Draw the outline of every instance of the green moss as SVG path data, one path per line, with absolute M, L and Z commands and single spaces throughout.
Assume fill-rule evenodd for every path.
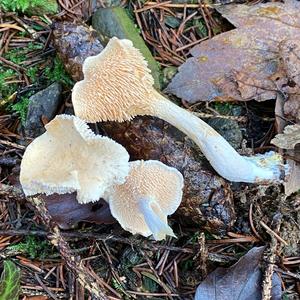
M 21 242 L 15 245 L 9 246 L 8 249 L 21 252 L 29 256 L 30 259 L 43 259 L 47 257 L 52 254 L 52 248 L 48 241 L 44 240 L 42 240 L 33 236 L 26 236 L 23 242 Z
M 56 1 L 54 0 L 1 0 L 0 5 L 1 8 L 5 11 L 21 12 L 30 15 L 34 15 L 53 14 L 57 12 L 58 10 L 58 6 Z
M 53 63 L 52 67 L 49 67 L 49 66 L 45 68 L 44 74 L 43 74 L 50 83 L 56 82 L 60 82 L 67 86 L 71 87 L 74 83 L 65 70 L 63 64 L 59 58 L 57 57 L 55 57 L 53 61 Z
M 230 115 L 230 114 L 233 106 L 234 105 L 228 102 L 216 102 L 212 104 L 212 107 L 221 114 L 224 115 Z
M 34 66 L 32 67 L 31 67 L 26 70 L 26 74 L 29 78 L 30 82 L 33 83 L 38 80 L 38 70 L 39 72 L 38 66 Z
M 44 48 L 42 47 L 44 47 L 42 43 L 36 43 L 38 42 L 32 43 L 34 42 L 29 42 L 27 46 L 28 49 L 31 50 L 40 50 Z
M 10 106 L 12 111 L 17 113 L 20 119 L 22 124 L 24 125 L 25 124 L 28 110 L 28 106 L 30 101 L 29 98 L 25 97 L 21 97 L 21 100 L 18 102 Z
M 7 52 L 3 55 L 5 59 L 6 59 L 14 63 L 19 65 L 22 61 L 26 60 L 26 53 L 28 52 L 27 48 L 19 49 L 21 48 L 15 48 L 17 49 L 13 49 Z
M 3 68 L 5 67 L 0 66 L 0 107 L 2 107 L 6 105 L 10 100 L 10 96 L 15 92 L 18 86 L 16 82 L 10 82 L 18 79 L 18 75 L 16 71 L 11 69 Z

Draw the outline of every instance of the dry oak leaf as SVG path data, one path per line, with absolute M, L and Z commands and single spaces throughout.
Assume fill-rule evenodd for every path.
M 284 3 L 274 2 L 265 4 L 261 3 L 253 6 L 235 4 L 224 6 L 218 9 L 221 14 L 238 28 L 221 34 L 209 40 L 205 41 L 191 49 L 192 56 L 179 69 L 179 73 L 173 78 L 166 91 L 189 102 L 220 100 L 225 101 L 245 101 L 254 99 L 260 101 L 275 99 L 278 88 L 276 82 L 273 78 L 275 73 L 279 72 L 282 61 L 279 52 L 280 44 L 283 40 L 300 39 L 300 16 L 299 11 L 300 3 L 295 0 L 291 0 Z
M 275 145 L 280 148 L 285 149 L 294 149 L 296 145 L 296 144 L 300 143 L 300 125 L 298 124 L 294 124 L 296 125 L 290 125 L 285 127 L 283 134 L 277 134 L 274 139 L 271 140 L 271 143 Z

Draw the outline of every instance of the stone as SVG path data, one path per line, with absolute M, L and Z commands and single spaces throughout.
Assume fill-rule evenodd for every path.
M 134 46 L 138 48 L 148 62 L 148 66 L 154 79 L 154 86 L 160 90 L 160 71 L 159 64 L 156 62 L 141 36 L 136 26 L 132 20 L 128 15 L 125 9 L 120 7 L 111 7 L 109 8 L 99 8 L 94 14 L 92 18 L 92 26 L 97 32 L 102 43 L 107 43 L 110 38 L 115 36 L 121 39 L 128 39 L 132 41 Z
M 87 26 L 64 21 L 65 22 L 57 22 L 54 24 L 53 37 L 52 41 L 55 48 L 59 57 L 62 61 L 66 70 L 75 81 L 79 81 L 83 79 L 82 66 L 84 61 L 87 57 L 96 55 L 100 53 L 103 49 L 103 47 L 97 36 L 96 31 Z
M 62 85 L 60 83 L 56 82 L 49 86 L 45 89 L 37 93 L 30 97 L 27 116 L 24 128 L 25 130 L 25 134 L 30 137 L 34 138 L 40 135 L 45 132 L 44 126 L 41 119 L 43 117 L 50 121 L 55 115 L 61 100 Z
M 241 143 L 243 139 L 243 136 L 241 131 L 237 122 L 233 120 L 224 118 L 214 118 L 207 121 L 207 123 L 212 127 L 219 133 L 230 143 L 233 148 L 238 149 L 241 147 Z

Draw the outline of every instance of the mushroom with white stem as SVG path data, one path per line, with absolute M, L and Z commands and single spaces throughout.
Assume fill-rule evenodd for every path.
M 75 116 L 63 115 L 59 115 L 46 125 L 46 132 L 34 140 L 26 149 L 21 163 L 20 180 L 23 190 L 26 196 L 42 193 L 49 195 L 55 193 L 63 194 L 77 191 L 77 200 L 81 203 L 85 203 L 97 201 L 102 197 L 107 188 L 114 184 L 122 184 L 129 171 L 129 155 L 124 147 L 109 138 L 94 134 L 84 121 Z
M 161 118 L 179 129 L 194 140 L 215 170 L 222 176 L 228 180 L 238 182 L 263 183 L 280 181 L 281 174 L 284 170 L 282 163 L 282 158 L 278 153 L 270 152 L 263 156 L 246 157 L 239 155 L 226 140 L 206 123 L 191 113 L 174 104 L 159 93 L 153 87 L 153 80 L 144 58 L 138 49 L 134 48 L 131 41 L 123 39 L 112 38 L 100 54 L 87 58 L 83 65 L 84 80 L 76 83 L 72 93 L 72 98 L 75 114 L 88 122 L 107 121 L 122 121 L 129 120 L 138 115 L 149 115 Z
M 111 190 L 106 193 L 105 199 L 108 200 L 112 215 L 116 218 L 122 227 L 133 234 L 137 233 L 147 237 L 153 234 L 154 240 L 160 240 L 165 239 L 166 235 L 175 236 L 172 229 L 167 222 L 167 216 L 173 214 L 179 206 L 182 198 L 183 178 L 180 172 L 176 168 L 169 167 L 158 161 L 151 160 L 147 161 L 136 161 L 130 162 L 130 171 L 124 184 L 120 185 L 115 185 Z

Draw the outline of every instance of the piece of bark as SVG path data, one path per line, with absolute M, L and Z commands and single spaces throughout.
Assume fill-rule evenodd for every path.
M 184 177 L 184 187 L 182 203 L 176 213 L 183 224 L 191 224 L 199 226 L 205 226 L 209 231 L 218 232 L 230 228 L 235 220 L 235 214 L 232 193 L 228 183 L 212 171 L 209 171 L 209 166 L 206 162 L 205 158 L 200 158 L 199 151 L 189 139 L 175 128 L 163 121 L 156 118 L 144 117 L 137 117 L 129 122 L 118 123 L 114 122 L 101 123 L 101 127 L 106 134 L 124 146 L 131 156 L 131 160 L 148 159 L 159 160 L 168 165 L 176 168 L 181 172 Z

